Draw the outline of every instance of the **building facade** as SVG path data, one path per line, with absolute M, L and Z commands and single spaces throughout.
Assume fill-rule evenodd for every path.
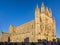
M 0 37 L 0 42 L 7 42 L 8 40 L 9 34 L 7 33 L 2 32 L 1 34 L 0 32 L 1 39 Z
M 10 25 L 10 29 L 9 27 L 10 31 L 10 41 L 13 42 L 29 42 L 27 41 L 32 42 L 36 42 L 41 39 L 41 40 L 44 39 L 48 40 L 49 41 L 53 41 L 51 40 L 56 39 L 56 27 L 55 20 L 52 16 L 52 13 L 51 8 L 49 11 L 47 6 L 45 9 L 43 2 L 42 4 L 41 7 L 41 11 L 38 7 L 38 5 L 36 6 L 35 13 L 35 19 L 31 21 L 20 26 L 15 27 L 15 26 Z
M 35 15 L 34 18 L 35 16 L 34 20 L 31 21 L 24 24 L 20 26 L 14 27 L 16 26 L 10 25 L 9 30 L 10 43 L 11 42 L 29 42 L 27 41 L 32 42 L 38 42 L 39 40 L 43 40 L 44 39 L 48 41 L 53 41 L 51 40 L 56 39 L 56 24 L 54 23 L 56 23 L 54 18 L 52 17 L 52 13 L 51 8 L 49 11 L 48 7 L 44 7 L 44 3 L 42 3 L 41 8 L 40 10 L 37 4 L 35 11 Z

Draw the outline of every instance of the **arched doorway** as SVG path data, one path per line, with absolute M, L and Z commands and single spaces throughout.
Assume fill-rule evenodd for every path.
M 24 39 L 24 42 L 29 42 L 29 37 L 28 37 Z
M 10 42 L 10 37 L 8 37 L 8 42 Z

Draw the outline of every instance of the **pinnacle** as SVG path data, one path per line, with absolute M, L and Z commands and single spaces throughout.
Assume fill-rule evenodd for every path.
M 42 1 L 42 7 L 44 7 L 44 3 Z
M 38 3 L 36 7 L 37 9 L 38 7 Z

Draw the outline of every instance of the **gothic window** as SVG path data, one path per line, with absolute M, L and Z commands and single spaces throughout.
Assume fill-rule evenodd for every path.
M 45 25 L 45 30 L 47 30 L 47 25 Z
M 32 28 L 33 30 L 33 26 L 32 24 Z
M 45 30 L 51 30 L 51 26 L 47 24 L 46 26 L 45 24 Z
M 48 36 L 48 34 L 45 35 Z
M 51 26 L 48 26 L 48 30 L 51 30 Z
M 42 22 L 41 16 L 40 18 L 40 22 Z
M 44 25 L 42 23 L 40 26 L 41 30 L 45 29 L 44 28 Z
M 37 33 L 40 34 L 40 33 L 41 32 Z

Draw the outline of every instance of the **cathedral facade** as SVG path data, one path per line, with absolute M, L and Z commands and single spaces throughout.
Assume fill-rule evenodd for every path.
M 10 43 L 11 42 L 29 42 L 27 41 L 32 42 L 38 42 L 39 40 L 43 40 L 44 39 L 49 41 L 53 41 L 51 40 L 56 39 L 56 24 L 54 23 L 56 23 L 54 18 L 52 17 L 52 13 L 51 8 L 49 11 L 48 7 L 44 7 L 44 3 L 42 3 L 41 8 L 40 10 L 37 4 L 37 6 L 36 7 L 34 15 L 35 14 L 34 18 L 35 16 L 34 20 L 31 21 L 24 24 L 20 26 L 14 27 L 16 26 L 10 25 L 9 30 Z
M 51 40 L 56 39 L 56 31 L 55 27 L 56 29 L 55 25 L 56 27 L 55 20 L 52 16 L 52 13 L 51 8 L 49 11 L 47 6 L 46 8 L 45 8 L 43 3 L 42 2 L 41 9 L 38 8 L 38 4 L 36 7 L 35 12 L 35 19 L 20 26 L 15 27 L 15 26 L 10 25 L 10 29 L 9 27 L 10 31 L 10 34 L 9 32 L 10 36 L 10 41 L 13 42 L 29 42 L 27 41 L 32 42 L 36 42 L 41 39 L 41 40 L 44 39 L 48 40 L 49 41 L 53 41 Z

